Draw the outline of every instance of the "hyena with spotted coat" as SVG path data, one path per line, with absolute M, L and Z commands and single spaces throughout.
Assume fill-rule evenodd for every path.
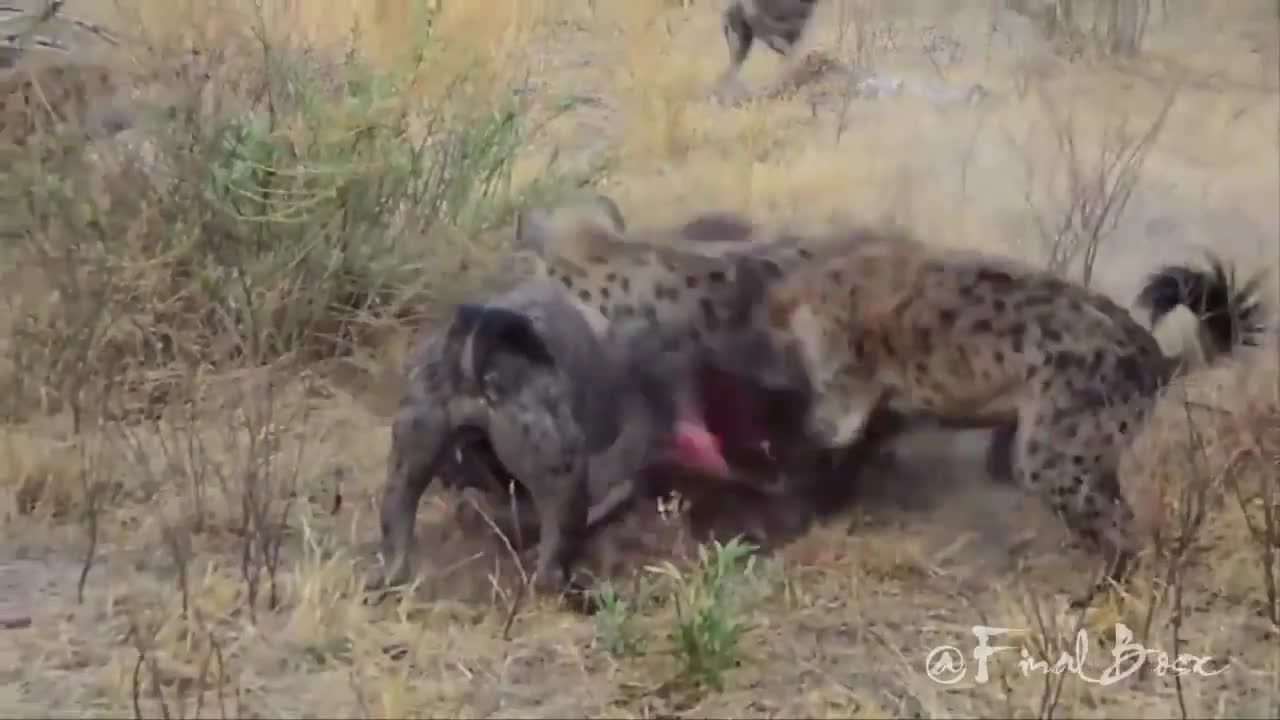
M 1128 478 L 1131 443 L 1147 423 L 1162 388 L 1190 366 L 1179 356 L 1167 357 L 1150 331 L 1127 310 L 1101 294 L 1010 259 L 931 246 L 899 232 L 852 229 L 830 238 L 819 257 L 785 274 L 747 258 L 737 269 L 740 283 L 755 284 L 759 295 L 749 326 L 762 331 L 762 340 L 743 346 L 756 364 L 769 365 L 771 375 L 788 374 L 812 385 L 816 399 L 809 414 L 808 433 L 824 446 L 840 446 L 857 438 L 869 416 L 886 406 L 1000 427 L 1012 442 L 1014 479 L 1023 487 L 1042 495 L 1080 538 L 1100 545 L 1109 561 L 1109 580 L 1123 580 L 1138 548 L 1134 511 L 1121 492 L 1120 477 Z M 1200 356 L 1208 360 L 1254 342 L 1263 308 L 1256 299 L 1261 276 L 1239 287 L 1224 265 L 1215 261 L 1209 270 L 1170 265 L 1151 274 L 1137 300 L 1154 325 L 1173 309 L 1183 305 L 1199 317 L 1204 344 Z

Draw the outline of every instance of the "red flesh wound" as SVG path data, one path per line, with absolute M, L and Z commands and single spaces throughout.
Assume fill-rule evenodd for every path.
M 760 409 L 748 394 L 740 381 L 729 375 L 711 368 L 704 368 L 700 375 L 700 384 L 703 410 L 708 430 L 720 438 L 729 439 L 736 445 L 750 445 L 762 438 L 758 437 L 762 419 L 758 415 Z
M 673 452 L 678 463 L 720 476 L 726 476 L 729 472 L 729 466 L 722 452 L 719 439 L 707 429 L 706 425 L 698 419 L 686 419 L 677 420 L 673 434 Z
M 766 439 L 760 434 L 763 420 L 759 415 L 762 409 L 737 378 L 705 366 L 699 373 L 700 407 L 682 406 L 673 434 L 672 452 L 677 463 L 706 471 L 722 477 L 729 473 L 729 465 L 724 455 L 724 445 L 727 440 L 736 446 L 751 447 Z

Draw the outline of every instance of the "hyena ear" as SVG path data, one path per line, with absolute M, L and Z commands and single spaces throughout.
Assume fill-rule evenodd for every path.
M 520 212 L 517 216 L 515 226 L 515 250 L 533 253 L 538 256 L 542 256 L 548 247 L 552 230 L 550 213 L 544 209 L 538 208 L 532 208 Z
M 592 195 L 592 202 L 608 219 L 614 231 L 619 234 L 624 234 L 626 231 L 626 224 L 622 213 L 618 205 L 613 199 L 606 195 L 599 193 Z

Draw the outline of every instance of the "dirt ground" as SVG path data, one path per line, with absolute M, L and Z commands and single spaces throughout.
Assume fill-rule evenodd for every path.
M 1238 470 L 1241 457 L 1280 458 L 1276 347 L 1270 343 L 1186 383 L 1198 410 L 1169 398 L 1151 432 L 1164 436 L 1143 480 L 1174 489 L 1204 481 L 1213 487 L 1203 524 L 1188 543 L 1178 592 L 1160 593 L 1170 565 L 1154 560 L 1141 568 L 1132 596 L 1104 598 L 1080 614 L 1067 601 L 1091 582 L 1098 566 L 1036 499 L 992 481 L 983 467 L 986 433 L 917 432 L 894 444 L 896 461 L 853 479 L 863 491 L 854 505 L 814 525 L 793 507 L 746 497 L 725 498 L 712 519 L 723 541 L 745 529 L 792 536 L 756 561 L 749 599 L 728 613 L 745 627 L 720 689 L 690 684 L 673 634 L 682 596 L 654 572 L 667 560 L 685 569 L 698 552 L 686 522 L 645 506 L 593 541 L 587 569 L 607 576 L 638 608 L 630 619 L 645 647 L 635 654 L 610 651 L 598 618 L 576 614 L 550 597 L 520 600 L 512 554 L 461 494 L 433 487 L 417 519 L 423 581 L 409 597 L 372 604 L 360 588 L 373 569 L 398 357 L 370 350 L 366 383 L 339 382 L 321 373 L 278 391 L 279 462 L 294 463 L 307 500 L 295 506 L 275 579 L 280 607 L 246 612 L 239 542 L 231 528 L 217 523 L 175 541 L 158 520 L 191 507 L 147 502 L 172 456 L 144 472 L 140 455 L 107 461 L 120 486 L 81 599 L 76 592 L 87 544 L 80 521 L 22 508 L 32 484 L 79 488 L 78 461 L 102 448 L 72 441 L 64 417 L 0 427 L 0 715 L 12 717 L 171 715 L 222 717 L 633 717 L 1280 716 L 1280 628 L 1267 616 L 1280 567 L 1244 523 L 1259 511 L 1237 501 L 1230 482 L 1275 485 L 1275 466 Z M 1067 116 L 1081 135 L 1080 163 L 1093 168 L 1107 129 L 1145 130 L 1165 97 L 1164 78 L 1189 73 L 1127 205 L 1101 248 L 1093 283 L 1126 303 L 1153 267 L 1211 249 L 1248 269 L 1280 268 L 1280 19 L 1264 4 L 1235 14 L 1171 1 L 1153 14 L 1141 59 L 1124 63 L 1069 62 L 1048 52 L 1027 19 L 982 3 L 826 3 L 815 21 L 810 45 L 834 67 L 789 97 L 723 108 L 704 95 L 727 59 L 714 3 L 641 0 L 613 3 L 544 0 L 485 12 L 458 10 L 451 30 L 525 73 L 525 92 L 547 110 L 577 100 L 524 150 L 516 179 L 535 177 L 548 163 L 607 165 L 600 189 L 616 199 L 631 224 L 663 221 L 697 208 L 728 208 L 809 224 L 840 216 L 902 220 L 931 240 L 1045 261 L 1040 229 L 1062 221 L 1066 164 L 1054 131 Z M 1113 659 L 1118 622 L 1148 649 L 1210 658 L 1201 673 L 1161 674 L 1149 655 L 1147 672 L 1107 685 L 1098 679 Z M 1016 629 L 990 643 L 1011 646 L 990 659 L 988 678 L 977 677 L 974 625 Z M 1028 660 L 1087 653 L 1084 671 L 1055 674 L 1029 668 Z M 761 50 L 746 67 L 748 83 L 770 78 L 777 60 Z M 937 663 L 950 656 L 948 645 L 968 664 L 959 678 Z M 234 516 L 230 498 L 209 496 L 212 516 Z M 129 440 L 138 448 L 163 445 L 159 434 Z M 231 444 L 214 419 L 208 432 Z

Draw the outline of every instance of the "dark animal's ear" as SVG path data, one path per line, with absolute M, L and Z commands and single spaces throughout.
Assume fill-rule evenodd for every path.
M 528 316 L 510 309 L 494 307 L 476 303 L 463 303 L 458 306 L 449 333 L 450 342 L 471 342 L 470 359 L 464 358 L 461 362 L 469 362 L 471 377 L 483 378 L 496 355 L 503 352 L 515 354 L 537 365 L 549 366 L 554 364 L 554 358 L 544 339 Z

